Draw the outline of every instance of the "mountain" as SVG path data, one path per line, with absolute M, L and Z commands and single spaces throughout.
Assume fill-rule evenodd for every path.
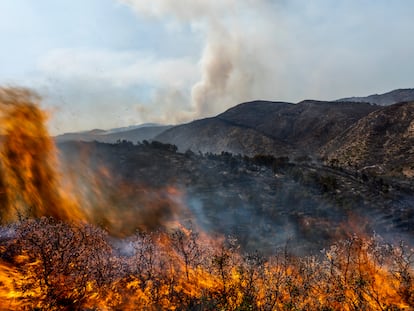
M 363 102 L 370 103 L 383 106 L 391 105 L 397 103 L 403 102 L 414 101 L 414 89 L 408 88 L 410 89 L 398 89 L 382 94 L 376 94 L 365 97 L 352 97 L 340 99 L 337 101 L 358 102 Z
M 375 111 L 371 113 L 354 124 L 340 135 L 331 141 L 323 148 L 322 153 L 327 159 L 331 163 L 337 166 L 355 168 L 361 170 L 371 170 L 378 174 L 392 175 L 410 177 L 414 177 L 414 101 L 410 102 L 391 105 Z
M 308 154 L 314 154 L 317 150 L 352 124 L 373 111 L 378 110 L 378 106 L 363 103 L 341 102 L 328 102 L 308 100 L 295 104 L 283 102 L 255 101 L 244 103 L 236 106 L 215 117 L 196 121 L 174 127 L 156 136 L 155 140 L 176 145 L 182 151 L 189 149 L 195 151 L 219 153 L 223 151 L 252 155 L 260 153 L 273 154 L 278 156 Z
M 292 153 L 295 149 L 287 142 L 280 141 L 264 133 L 244 125 L 234 124 L 224 119 L 213 117 L 194 121 L 190 123 L 177 126 L 165 131 L 159 135 L 155 137 L 155 140 L 176 145 L 180 151 L 193 150 L 191 151 L 205 153 L 209 152 L 214 153 L 220 153 L 224 151 L 236 154 L 254 155 L 255 154 L 274 154 L 272 153 L 285 154 Z
M 96 141 L 108 143 L 113 143 L 124 140 L 130 141 L 136 143 L 137 141 L 150 140 L 162 132 L 170 128 L 172 126 L 166 126 L 154 124 L 146 124 L 142 125 L 105 130 L 95 129 L 90 131 L 70 133 L 66 133 L 61 135 L 56 136 L 55 139 L 57 142 L 74 141 Z
M 160 126 L 159 124 L 155 123 L 143 123 L 145 124 L 133 125 L 125 127 L 114 128 L 104 131 L 107 133 L 114 133 L 130 131 L 136 129 L 146 127 L 155 127 Z

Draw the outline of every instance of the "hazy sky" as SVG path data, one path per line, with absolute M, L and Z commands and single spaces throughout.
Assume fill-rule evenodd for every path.
M 95 128 L 110 128 L 148 122 L 176 123 L 216 114 L 243 101 L 262 99 L 297 102 L 304 99 L 335 99 L 348 96 L 361 96 L 389 91 L 393 89 L 414 87 L 414 1 L 405 0 L 174 0 L 0 0 L 0 84 L 26 86 L 36 89 L 44 98 L 44 106 L 52 112 L 50 127 L 53 134 Z

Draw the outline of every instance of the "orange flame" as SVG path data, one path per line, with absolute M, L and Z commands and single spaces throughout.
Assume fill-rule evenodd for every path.
M 72 202 L 63 199 L 64 190 L 60 186 L 60 176 L 57 172 L 56 156 L 54 143 L 50 137 L 44 124 L 47 116 L 38 106 L 39 97 L 28 89 L 12 88 L 0 88 L 0 131 L 2 139 L 0 154 L 0 185 L 3 191 L 0 195 L 1 209 L 1 222 L 9 222 L 27 216 L 50 216 L 63 220 L 73 220 L 84 219 L 78 206 Z
M 101 231 L 82 225 L 67 225 L 45 219 L 23 224 L 17 229 L 18 237 L 1 250 L 2 257 L 13 250 L 15 254 L 11 259 L 0 261 L 0 310 L 10 310 L 35 308 L 58 310 L 86 309 L 111 310 L 324 310 L 412 310 L 414 303 L 413 267 L 409 264 L 412 253 L 405 253 L 405 247 L 383 245 L 374 240 L 361 239 L 357 237 L 334 245 L 323 258 L 310 257 L 298 258 L 283 253 L 267 259 L 255 254 L 242 256 L 233 247 L 201 239 L 189 229 L 168 234 L 164 232 L 138 235 L 133 238 L 135 250 L 133 255 L 125 257 L 112 252 Z M 43 237 L 35 246 L 29 241 L 35 237 Z M 61 260 L 50 261 L 49 256 L 54 259 L 61 255 Z M 87 236 L 83 242 L 77 239 L 81 236 Z M 69 252 L 79 254 L 71 257 Z M 44 236 L 50 236 L 49 242 Z M 59 243 L 61 239 L 66 243 Z

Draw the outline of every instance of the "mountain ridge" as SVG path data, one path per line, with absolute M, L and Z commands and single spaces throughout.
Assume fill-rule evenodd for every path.
M 107 143 L 113 143 L 124 140 L 131 141 L 135 143 L 139 141 L 146 140 L 150 140 L 163 131 L 173 126 L 167 125 L 162 125 L 146 123 L 148 124 L 118 128 L 109 130 L 95 129 L 88 131 L 68 133 L 61 134 L 56 136 L 55 139 L 57 142 L 74 141 L 97 141 Z
M 313 154 L 330 139 L 339 134 L 342 130 L 370 112 L 380 108 L 380 107 L 364 103 L 340 103 L 308 100 L 297 104 L 283 102 L 255 101 L 239 104 L 214 117 L 198 120 L 171 128 L 155 137 L 155 139 L 165 143 L 175 144 L 181 150 L 190 149 L 194 151 L 218 153 L 222 151 L 245 154 L 251 156 L 258 152 L 263 153 L 275 154 L 279 156 L 307 154 Z M 238 148 L 232 147 L 238 144 L 244 145 Z M 241 139 L 247 143 L 241 144 Z
M 373 94 L 368 96 L 362 97 L 355 97 L 343 98 L 336 101 L 340 102 L 344 101 L 359 102 L 365 102 L 379 105 L 384 106 L 391 105 L 397 103 L 403 102 L 414 101 L 414 88 L 400 88 L 402 89 L 397 89 L 381 94 Z

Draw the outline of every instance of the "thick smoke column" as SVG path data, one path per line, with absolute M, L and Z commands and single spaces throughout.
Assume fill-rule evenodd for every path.
M 250 92 L 252 84 L 250 72 L 244 61 L 242 52 L 243 48 L 242 42 L 237 35 L 228 32 L 223 25 L 215 24 L 210 26 L 210 31 L 201 61 L 202 74 L 201 79 L 192 89 L 192 102 L 195 107 L 197 116 L 204 116 L 213 114 L 220 110 L 223 105 L 234 104 L 234 101 L 241 100 L 250 97 Z
M 167 16 L 189 25 L 194 29 L 202 33 L 204 40 L 204 45 L 201 57 L 199 61 L 200 71 L 200 80 L 193 85 L 191 92 L 191 101 L 193 112 L 193 118 L 208 116 L 220 112 L 223 108 L 232 106 L 237 103 L 251 99 L 258 93 L 264 92 L 255 92 L 262 83 L 262 79 L 266 79 L 266 74 L 260 63 L 261 56 L 257 53 L 257 40 L 261 40 L 253 30 L 254 41 L 241 16 L 247 12 L 253 15 L 258 12 L 262 12 L 266 2 L 260 0 L 253 3 L 246 1 L 241 2 L 232 0 L 218 1 L 184 1 L 176 2 L 165 0 L 148 1 L 132 0 L 119 0 L 132 7 L 138 14 L 151 17 L 160 18 Z

